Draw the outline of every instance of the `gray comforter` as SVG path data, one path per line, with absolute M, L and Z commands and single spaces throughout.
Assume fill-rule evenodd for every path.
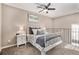
M 58 39 L 54 39 L 62 36 L 55 34 L 48 34 L 46 35 L 46 39 L 45 41 L 44 36 L 38 37 L 36 41 L 36 43 L 40 45 L 41 47 L 45 47 L 45 43 L 48 41 L 53 40 L 54 43 L 58 42 Z

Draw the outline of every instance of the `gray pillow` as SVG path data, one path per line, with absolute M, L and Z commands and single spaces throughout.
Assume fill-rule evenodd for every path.
M 41 35 L 45 34 L 45 31 L 43 30 L 37 30 L 37 35 Z

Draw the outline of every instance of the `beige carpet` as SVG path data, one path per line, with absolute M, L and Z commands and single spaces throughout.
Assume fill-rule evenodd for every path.
M 68 44 L 64 46 L 66 47 L 64 48 L 68 49 L 75 50 L 79 52 L 79 47 L 71 45 L 72 44 Z
M 13 47 L 7 48 L 2 50 L 2 55 L 40 55 L 40 51 L 30 44 L 28 42 L 27 46 L 23 45 L 19 47 L 14 46 L 16 47 Z M 64 48 L 64 46 L 65 45 L 61 44 L 56 47 L 47 52 L 47 55 L 79 55 L 79 51 L 77 51 L 70 49 Z

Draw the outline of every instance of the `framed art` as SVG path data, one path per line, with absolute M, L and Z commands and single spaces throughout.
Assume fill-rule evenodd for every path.
M 38 16 L 33 15 L 29 15 L 29 21 L 32 22 L 38 22 Z

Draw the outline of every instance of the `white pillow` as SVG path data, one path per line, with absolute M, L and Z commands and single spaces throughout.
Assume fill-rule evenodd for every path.
M 32 29 L 34 35 L 38 34 L 37 33 L 37 29 Z
M 47 32 L 45 27 L 42 27 L 42 31 L 43 29 L 46 35 L 47 34 L 49 33 Z
M 37 30 L 37 35 L 40 35 L 47 34 L 49 33 L 45 30 L 47 29 L 42 28 Z

